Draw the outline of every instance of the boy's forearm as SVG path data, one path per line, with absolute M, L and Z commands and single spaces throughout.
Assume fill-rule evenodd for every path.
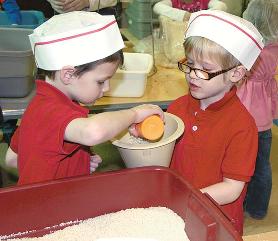
M 106 112 L 94 115 L 88 118 L 81 118 L 73 120 L 67 127 L 65 134 L 65 140 L 89 146 L 92 146 L 106 141 L 112 139 L 116 135 L 122 131 L 127 128 L 135 121 L 135 117 L 136 113 L 130 109 L 126 109 L 128 110 L 124 110 L 112 112 Z
M 222 205 L 230 203 L 236 200 L 240 195 L 242 191 L 245 184 L 244 182 L 234 180 L 230 179 L 225 179 L 224 177 L 224 181 L 201 189 L 200 191 L 203 193 L 207 193 L 220 205 Z
M 94 126 L 94 128 L 98 128 L 104 132 L 104 136 L 109 139 L 113 138 L 116 135 L 120 132 L 127 128 L 133 123 L 134 123 L 136 114 L 132 109 L 128 109 L 124 110 L 111 112 L 106 112 L 95 115 L 90 118 L 91 122 L 91 126 Z

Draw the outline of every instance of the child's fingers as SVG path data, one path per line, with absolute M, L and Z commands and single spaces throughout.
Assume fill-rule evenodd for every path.
M 91 157 L 91 164 L 92 162 L 95 163 L 101 163 L 102 161 L 101 157 L 98 155 L 94 155 L 92 156 Z
M 136 124 L 132 124 L 128 129 L 130 134 L 136 137 L 138 137 L 138 131 L 136 129 Z
M 98 155 L 94 155 L 90 157 L 90 173 L 94 172 L 99 165 L 99 163 L 103 162 L 102 161 L 101 157 Z
M 98 167 L 98 164 L 100 163 L 91 162 L 90 164 L 90 168 L 94 168 Z
M 95 165 L 90 164 L 90 173 L 94 172 L 97 168 L 98 166 L 98 164 L 93 164 Z

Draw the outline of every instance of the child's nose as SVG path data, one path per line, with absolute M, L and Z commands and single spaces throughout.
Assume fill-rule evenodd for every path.
M 109 91 L 110 87 L 110 83 L 109 80 L 106 80 L 103 85 L 103 87 L 102 91 L 104 92 Z
M 191 69 L 189 73 L 190 78 L 194 79 L 197 78 L 198 78 L 195 72 L 195 70 Z

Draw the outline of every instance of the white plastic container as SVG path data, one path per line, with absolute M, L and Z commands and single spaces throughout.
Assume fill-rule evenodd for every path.
M 104 93 L 104 96 L 119 97 L 139 97 L 143 96 L 146 86 L 147 81 L 147 77 L 153 66 L 153 59 L 150 54 L 140 53 L 124 53 L 124 69 L 118 69 L 115 74 L 110 80 L 110 90 Z
M 115 138 L 115 140 L 111 143 L 117 147 L 121 156 L 127 168 L 147 166 L 160 166 L 169 167 L 171 160 L 172 154 L 176 140 L 183 134 L 184 130 L 184 124 L 182 120 L 178 117 L 172 114 L 165 112 L 165 128 L 163 136 L 159 141 L 145 144 L 130 144 L 130 135 L 128 131 L 126 131 Z

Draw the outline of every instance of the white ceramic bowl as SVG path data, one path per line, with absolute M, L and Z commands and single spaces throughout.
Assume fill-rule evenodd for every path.
M 118 149 L 125 164 L 128 168 L 147 166 L 162 166 L 169 167 L 175 143 L 178 138 L 183 134 L 184 130 L 184 124 L 182 120 L 178 117 L 172 114 L 165 112 L 165 128 L 164 133 L 162 137 L 159 141 L 155 142 L 141 144 L 135 143 L 131 144 L 130 139 L 130 135 L 127 130 L 115 138 L 112 143 L 113 145 L 117 146 Z

